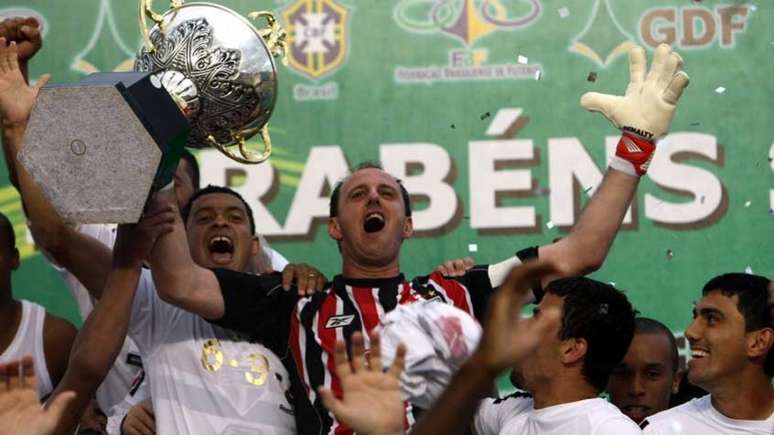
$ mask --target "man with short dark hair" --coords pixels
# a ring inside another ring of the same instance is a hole
[[[635,321],[634,337],[624,358],[615,368],[610,376],[607,388],[611,402],[615,405],[626,415],[639,424],[644,418],[669,408],[670,400],[673,394],[677,394],[682,374],[679,369],[678,351],[674,335],[665,325],[653,319],[642,317],[638,317]]]
[[[770,281],[765,277],[743,273],[729,273],[712,278],[702,289],[702,297],[694,306],[694,319],[684,333],[691,347],[692,357],[688,364],[688,381],[710,392],[706,396],[651,416],[642,422],[645,434],[661,434],[710,433],[771,435],[774,431],[774,388],[771,383],[774,372],[774,326],[768,304]]]
[[[534,318],[540,319],[542,311],[554,308],[561,310],[561,316],[540,338],[540,345],[513,368],[521,387],[530,394],[519,393],[500,399],[484,399],[478,411],[475,422],[476,434],[481,435],[512,434],[561,434],[572,433],[595,434],[634,434],[639,432],[637,426],[617,409],[599,396],[607,384],[610,374],[626,352],[634,332],[634,310],[625,296],[611,285],[586,278],[566,278],[554,281],[548,285],[544,298],[535,309]],[[481,367],[485,372],[494,373],[489,367]],[[453,381],[449,389],[456,388]],[[444,406],[440,400],[437,406]]]

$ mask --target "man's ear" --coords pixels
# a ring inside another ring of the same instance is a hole
[[[328,223],[328,233],[331,238],[337,241],[341,241],[343,237],[342,234],[341,229],[339,225],[337,217],[330,217]]]
[[[402,235],[404,239],[407,239],[413,236],[414,229],[413,228],[413,220],[411,216],[409,216],[405,218],[405,219],[403,227],[403,233]]]
[[[763,357],[765,359],[774,344],[774,329],[766,327],[759,330],[753,331],[747,334],[747,353],[749,358],[759,358]]]
[[[261,249],[260,241],[259,237],[255,236],[253,236],[250,243],[250,250],[251,256],[255,257],[260,253]]]
[[[674,378],[673,379],[671,391],[673,396],[674,395],[678,394],[679,390],[680,384],[684,375],[685,375],[685,371],[684,370],[680,370],[678,369],[675,374]]]
[[[582,361],[586,354],[588,349],[588,344],[586,340],[582,338],[569,338],[571,339],[564,340],[561,345],[561,360],[563,364],[568,365],[575,364]]]
[[[20,266],[20,256],[19,252],[17,248],[14,248],[11,260],[11,270],[17,270]]]

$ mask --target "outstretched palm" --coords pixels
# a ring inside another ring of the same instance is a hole
[[[356,332],[352,338],[352,356],[351,365],[347,358],[343,341],[337,343],[334,357],[342,391],[343,398],[337,399],[330,390],[321,389],[320,393],[324,404],[335,414],[336,418],[359,434],[366,435],[387,435],[403,433],[404,406],[400,394],[399,377],[404,365],[405,347],[400,345],[395,360],[387,372],[382,371],[378,332],[371,335],[371,348],[368,358],[368,365],[365,361],[362,336]]]
[[[51,401],[47,409],[42,408],[38,398],[32,358],[26,356],[21,362],[16,361],[6,364],[0,364],[0,435],[45,435],[53,433],[67,405],[75,396],[73,392],[67,392],[60,394]]]
[[[18,64],[18,48],[14,42],[7,46],[5,38],[0,38],[0,115],[4,126],[22,124],[28,119],[40,88],[48,82],[48,75],[42,76],[34,86],[30,87],[25,82]]]

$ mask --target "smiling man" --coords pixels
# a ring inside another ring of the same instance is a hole
[[[640,317],[635,320],[634,336],[624,358],[611,375],[607,387],[611,402],[619,408],[626,415],[639,424],[642,420],[651,415],[668,409],[671,396],[677,393],[682,374],[679,370],[678,350],[674,336],[666,326],[656,320]]]
[[[703,288],[703,296],[694,307],[694,319],[684,333],[691,346],[692,358],[689,362],[687,375],[690,382],[707,390],[711,394],[649,417],[642,424],[645,434],[748,434],[771,435],[774,431],[774,388],[771,383],[774,372],[774,327],[768,305],[770,281],[764,277],[740,273],[729,273],[711,279]]]

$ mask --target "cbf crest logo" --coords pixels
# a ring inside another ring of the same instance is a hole
[[[349,23],[350,11],[334,0],[297,0],[281,12],[288,34],[288,64],[292,69],[313,80],[317,80],[341,67],[346,58],[349,46]]]
[[[462,41],[467,46],[472,46],[481,37],[498,30],[512,30],[528,26],[536,21],[540,15],[542,7],[539,0],[523,0],[519,1],[497,0],[400,0],[394,11],[394,18],[400,26],[409,31],[420,33],[440,33]]]

